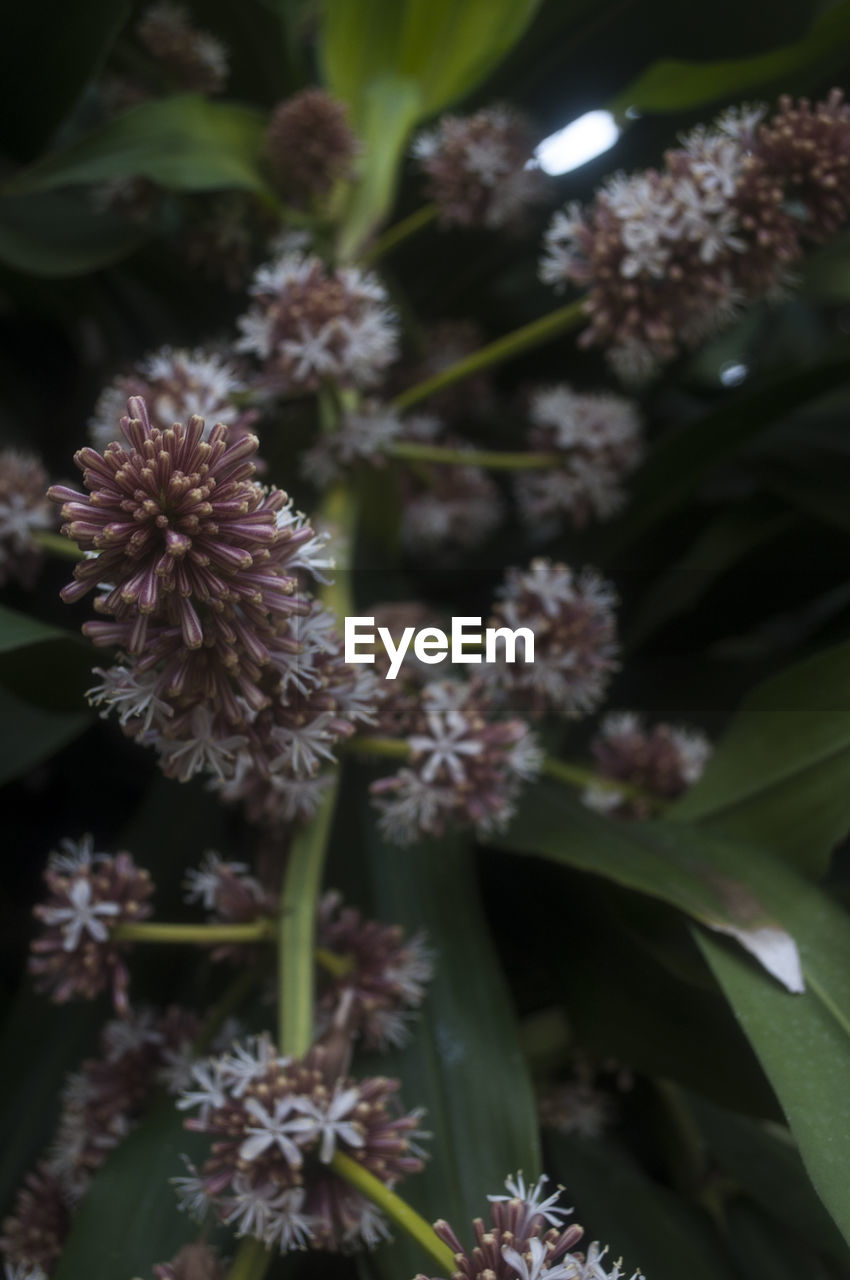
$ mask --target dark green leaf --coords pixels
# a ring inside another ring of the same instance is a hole
[[[59,629],[45,624],[22,613],[0,606],[0,654],[9,651],[50,640],[66,638],[67,634]]]
[[[259,169],[265,122],[263,114],[247,107],[209,101],[198,95],[186,94],[140,104],[63,150],[50,155],[18,174],[6,187],[8,193],[23,194],[140,175],[168,188],[187,192],[239,187],[267,195],[267,187]]]
[[[809,1183],[802,1162],[788,1131],[730,1112],[696,1096],[689,1098],[689,1105],[698,1122],[706,1145],[725,1173],[732,1177],[774,1218],[788,1225],[845,1265],[850,1261],[847,1246]]]
[[[4,127],[4,142],[19,160],[28,159],[44,145],[101,67],[115,38],[130,13],[130,0],[85,0],[85,4],[58,4],[53,0],[31,0],[3,5],[0,29],[0,114]]]
[[[643,113],[680,112],[706,104],[731,99],[770,87],[787,91],[796,76],[815,73],[819,81],[844,64],[847,41],[850,37],[850,3],[839,3],[828,8],[815,21],[806,36],[801,41],[753,56],[710,62],[696,62],[667,59],[657,62],[619,94],[611,107],[619,115],[631,107]]]
[[[624,1257],[626,1277],[638,1267],[652,1280],[728,1280],[735,1276],[709,1220],[685,1201],[654,1182],[614,1142],[547,1133],[546,1146],[551,1159],[553,1176],[566,1185],[568,1203],[575,1205],[575,1217],[586,1229],[585,1243],[593,1238],[610,1245],[610,1258]]]
[[[801,406],[850,381],[850,362],[845,351],[839,358],[814,368],[777,376],[751,391],[739,391],[718,409],[682,427],[655,447],[631,484],[629,509],[622,519],[613,523],[601,542],[597,555],[601,560],[609,557],[615,550],[629,547],[651,528],[688,503],[697,487],[711,470],[751,441],[756,435]]]
[[[169,1261],[182,1245],[197,1237],[197,1227],[177,1207],[175,1192],[168,1179],[186,1174],[180,1153],[201,1158],[209,1143],[205,1136],[187,1133],[171,1099],[162,1101],[140,1127],[112,1152],[82,1201],[53,1280],[115,1280],[119,1277],[149,1277],[156,1263]]]
[[[81,733],[91,722],[91,714],[85,711],[77,712],[53,711],[25,702],[0,686],[0,784],[24,773],[49,757]]]
[[[404,1104],[426,1107],[424,1126],[434,1136],[426,1143],[431,1156],[424,1173],[411,1177],[399,1190],[429,1222],[445,1216],[466,1236],[473,1218],[486,1211],[486,1194],[501,1192],[505,1176],[520,1169],[535,1177],[540,1167],[536,1114],[528,1073],[520,1051],[510,1000],[480,907],[471,851],[456,841],[424,844],[400,853],[379,839],[372,812],[367,812],[361,885],[370,912],[383,921],[397,923],[412,934],[423,928],[436,955],[435,976],[408,1047],[375,1060],[374,1069],[402,1080]],[[417,1247],[399,1238],[393,1246],[374,1254],[375,1271],[388,1280],[416,1274],[427,1262]]]
[[[126,220],[97,213],[80,202],[65,195],[46,193],[38,196],[8,197],[0,200],[0,261],[17,270],[44,277],[68,277],[93,271],[119,260],[135,250],[144,238],[139,229]]]
[[[743,703],[713,755],[702,778],[671,811],[672,819],[700,823],[768,847],[814,875],[824,871],[834,845],[850,830],[850,643],[829,650],[794,666],[758,687]]]

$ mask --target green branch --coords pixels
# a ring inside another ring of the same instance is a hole
[[[361,257],[361,265],[369,266],[392,250],[399,244],[435,220],[439,211],[436,204],[426,204],[391,226],[378,237],[372,246]]]
[[[301,1058],[309,1049],[314,1037],[315,940],[317,912],[326,852],[333,818],[338,787],[338,773],[335,772],[313,820],[297,832],[290,847],[281,894],[278,928],[278,1040],[282,1054]]]
[[[336,1151],[330,1164],[337,1174],[372,1202],[419,1244],[436,1261],[448,1277],[456,1271],[454,1258],[450,1249],[437,1236],[430,1224],[400,1197],[360,1164],[340,1151]]]
[[[208,946],[232,943],[239,944],[267,941],[275,937],[275,922],[268,917],[245,923],[199,924],[131,922],[117,924],[110,932],[111,938],[116,941],[150,943],[181,943]]]
[[[39,530],[32,533],[32,540],[40,549],[67,559],[78,560],[83,559],[83,554],[76,544],[62,535],[48,530]]]
[[[562,467],[564,463],[564,455],[552,452],[515,452],[449,448],[436,445],[405,441],[398,441],[388,445],[384,451],[387,456],[404,461],[419,462],[428,462],[446,465],[473,466],[490,469],[518,470],[551,469]]]
[[[391,407],[400,413],[439,391],[480,371],[515,357],[549,341],[558,335],[578,327],[584,318],[585,299],[582,297],[494,341],[403,392],[392,402]]]
[[[251,1236],[247,1236],[241,1242],[235,1257],[228,1272],[228,1280],[263,1280],[272,1260],[272,1255],[259,1240]]]

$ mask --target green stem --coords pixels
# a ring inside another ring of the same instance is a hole
[[[451,1276],[456,1270],[453,1253],[437,1236],[432,1227],[409,1205],[375,1176],[350,1157],[337,1150],[332,1159],[331,1166],[338,1175],[369,1199],[410,1236],[436,1261],[447,1276]]]
[[[185,943],[199,945],[217,945],[231,943],[243,944],[271,940],[275,935],[275,923],[271,919],[263,918],[248,923],[200,924],[131,922],[118,924],[110,933],[114,940],[125,942],[164,943]]]
[[[301,1058],[312,1045],[314,1033],[315,934],[317,909],[325,858],[335,806],[338,784],[338,770],[333,775],[313,820],[297,832],[291,844],[281,894],[278,934],[278,1030],[279,1046],[283,1054]]]
[[[436,219],[438,212],[438,206],[432,203],[423,206],[390,227],[380,235],[369,250],[360,257],[361,265],[369,266],[392,250],[400,243]]]
[[[57,533],[46,530],[33,531],[32,538],[33,542],[43,550],[67,559],[79,560],[83,558],[83,553],[74,542]]]
[[[350,562],[353,549],[351,542],[355,536],[357,509],[356,495],[347,485],[339,484],[329,491],[322,505],[322,519],[341,540],[341,553],[332,583],[322,586],[319,593],[322,601],[330,611],[336,615],[338,622],[354,613],[350,577],[351,573]]]
[[[405,461],[429,462],[447,465],[474,466],[491,469],[521,470],[534,469],[553,469],[563,466],[564,458],[562,454],[539,452],[517,452],[452,449],[436,445],[404,441],[397,441],[388,445],[385,450],[387,456]]]
[[[662,810],[665,806],[661,801],[634,784],[605,777],[585,767],[545,756],[542,768],[543,774],[567,785],[583,789],[589,786],[596,786],[626,797],[650,802],[655,810]],[[410,753],[406,740],[370,735],[357,735],[346,742],[346,748],[358,754],[389,759],[406,760]]]
[[[473,374],[512,358],[580,325],[584,317],[585,299],[582,297],[494,341],[403,392],[393,401],[391,407],[400,412],[441,390]]]
[[[236,1255],[228,1272],[228,1280],[263,1280],[272,1261],[272,1255],[259,1240],[248,1235],[241,1241]]]

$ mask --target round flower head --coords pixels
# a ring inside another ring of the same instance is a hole
[[[817,243],[835,235],[846,223],[850,214],[850,109],[840,89],[833,89],[825,101],[813,104],[803,97],[797,104],[788,95],[779,99],[779,111],[755,130],[752,148],[774,183],[780,185],[785,203],[798,218],[801,237]]]
[[[0,1249],[7,1265],[6,1274],[16,1280],[45,1280],[58,1262],[70,1225],[69,1208],[57,1180],[46,1166],[40,1164],[25,1180],[17,1195],[11,1215],[4,1220],[0,1229]]]
[[[302,1059],[279,1058],[269,1041],[262,1037],[194,1068],[198,1089],[190,1089],[177,1104],[182,1110],[198,1109],[198,1115],[186,1121],[186,1127],[211,1136],[211,1153],[193,1177],[195,1202],[208,1204],[224,1222],[234,1225],[239,1235],[250,1235],[283,1252],[296,1248],[350,1249],[372,1244],[388,1233],[381,1217],[329,1167],[336,1151],[340,1151],[391,1186],[402,1177],[423,1167],[417,1141],[418,1113],[403,1115],[392,1107],[398,1082],[381,1078],[354,1079],[334,1076],[329,1052],[317,1045]]]
[[[579,528],[591,518],[608,519],[625,501],[620,481],[641,461],[642,449],[640,421],[632,402],[611,394],[578,394],[565,384],[539,390],[531,399],[532,430],[528,442],[535,451],[564,453],[563,467],[518,475],[514,485],[520,512],[532,530],[544,536],[557,532],[566,516]]]
[[[228,54],[224,45],[210,34],[191,27],[186,9],[166,1],[152,6],[145,11],[137,25],[136,32],[141,42],[183,89],[209,93],[219,92],[225,85],[228,73]]]
[[[29,967],[39,989],[48,992],[55,1002],[62,1003],[76,997],[93,998],[109,984],[116,1010],[125,1016],[129,1010],[127,992],[129,977],[122,955],[126,945],[111,939],[116,925],[142,920],[152,913],[148,900],[153,890],[148,872],[137,867],[129,853],[122,852],[115,855],[93,854],[90,841],[83,843],[77,865],[69,865],[67,856],[51,854],[44,876],[49,893],[48,902],[35,906],[34,914],[44,927],[42,933],[32,941]]]
[[[700,778],[711,751],[711,744],[700,731],[658,723],[648,730],[635,713],[617,713],[606,716],[591,744],[591,748],[598,772],[605,778],[629,784],[638,790],[628,795],[600,786],[588,787],[583,798],[590,807],[622,817],[645,818],[651,816],[655,801],[665,802],[677,798]]]
[[[403,844],[424,836],[440,836],[451,824],[472,825],[481,836],[504,828],[514,813],[514,804],[523,782],[538,776],[542,758],[528,727],[522,720],[499,718],[491,698],[479,680],[465,684],[440,680],[424,687],[407,737],[411,763],[395,774],[372,783],[371,791],[381,815],[381,827],[388,839]]]
[[[249,291],[254,302],[238,323],[242,333],[236,349],[254,356],[262,363],[262,381],[273,392],[315,391],[327,378],[347,387],[367,387],[375,383],[397,355],[399,337],[396,313],[388,305],[385,291],[374,275],[352,268],[328,269],[319,257],[290,250],[258,269]]]
[[[152,426],[164,431],[195,416],[205,419],[205,435],[207,439],[215,423],[222,422],[230,428],[229,440],[235,441],[245,436],[257,415],[252,411],[242,411],[235,399],[247,389],[233,364],[217,354],[199,349],[192,351],[164,347],[137,363],[129,373],[118,377],[101,393],[89,424],[89,437],[94,447],[102,452],[118,437],[120,421],[131,395],[144,398]]]
[[[334,1015],[344,1000],[348,1000],[350,1024],[360,1035],[366,1050],[384,1050],[406,1044],[409,1033],[410,1011],[421,1004],[426,994],[426,984],[432,976],[432,961],[422,933],[406,940],[399,926],[387,926],[374,921],[364,921],[356,908],[341,906],[341,895],[332,891],[325,894],[320,904],[317,933],[317,944],[345,961],[345,969],[340,972],[320,965],[318,973],[319,998],[317,1008],[322,1028],[331,1025]]]
[[[530,205],[542,199],[544,187],[543,173],[532,165],[534,141],[530,124],[524,116],[505,106],[493,106],[466,117],[444,116],[435,128],[419,135],[414,144],[413,153],[427,177],[426,193],[437,204],[443,225],[500,228],[518,222]]]
[[[455,1265],[451,1280],[619,1280],[624,1275],[618,1262],[610,1272],[601,1264],[605,1253],[595,1241],[590,1245],[586,1254],[573,1250],[583,1237],[583,1229],[575,1224],[565,1227],[563,1221],[572,1211],[558,1206],[559,1192],[544,1197],[545,1176],[527,1187],[522,1174],[506,1179],[507,1195],[490,1195],[490,1224],[478,1218],[473,1222],[474,1248],[466,1249],[451,1226],[442,1220],[434,1224],[434,1230],[453,1253]],[[635,1271],[630,1280],[640,1280],[640,1273]],[[427,1280],[422,1275],[414,1280]]]
[[[33,455],[11,449],[0,450],[0,587],[10,580],[16,580],[26,587],[31,586],[41,565],[43,556],[33,536],[36,531],[51,528],[54,522],[46,496],[48,477],[38,458]]]
[[[338,181],[351,178],[359,145],[348,123],[348,114],[345,105],[322,89],[309,88],[280,103],[273,112],[266,133],[266,155],[276,183],[287,199],[298,205],[310,204],[317,198],[327,195]]]
[[[604,698],[611,676],[618,669],[615,613],[616,597],[611,585],[587,568],[577,575],[566,566],[541,558],[532,561],[529,570],[510,569],[489,626],[529,629],[534,635],[534,661],[527,663],[499,661],[485,666],[485,674],[498,686],[530,707],[532,716],[541,716],[548,708],[574,720],[592,712]]]

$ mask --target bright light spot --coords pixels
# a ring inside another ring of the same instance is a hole
[[[742,363],[736,362],[727,362],[720,367],[718,374],[720,380],[723,386],[728,387],[734,387],[739,385],[747,378],[749,371],[748,366]]]
[[[541,142],[537,148],[535,154],[540,166],[548,175],[557,176],[575,169],[603,153],[613,146],[620,136],[620,130],[612,114],[605,110],[595,110],[585,114]]]

